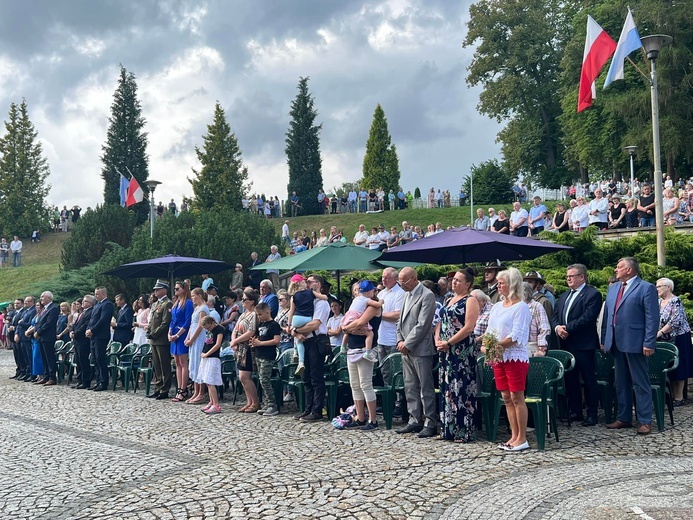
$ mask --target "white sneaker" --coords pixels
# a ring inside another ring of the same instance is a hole
[[[373,350],[365,350],[367,351],[363,354],[363,358],[372,363],[376,363],[377,361],[377,356],[371,351]]]
[[[264,408],[260,408],[257,412],[258,415],[264,415],[267,411],[270,408],[268,407],[262,407]]]
[[[286,403],[293,401],[293,396],[291,393],[287,393],[283,398],[283,402]]]
[[[305,370],[305,364],[303,363],[298,363],[298,365],[295,372],[295,376],[301,376]]]
[[[266,410],[262,416],[267,417],[279,415],[279,410],[275,407],[269,406]]]

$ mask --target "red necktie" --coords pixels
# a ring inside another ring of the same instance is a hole
[[[623,282],[617,296],[616,303],[615,303],[613,320],[612,324],[615,325],[616,323],[616,315],[619,307],[626,288],[627,287],[627,283]]]

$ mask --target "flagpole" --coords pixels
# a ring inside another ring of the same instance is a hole
[[[648,60],[651,62],[651,99],[653,142],[654,176],[655,200],[655,217],[657,244],[657,265],[662,268],[666,266],[664,234],[663,203],[660,139],[659,122],[658,89],[656,70],[656,63],[661,47],[670,45],[674,39],[670,36],[664,35],[652,35],[641,38]]]

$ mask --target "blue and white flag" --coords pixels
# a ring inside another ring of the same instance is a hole
[[[634,51],[640,49],[642,45],[638,31],[633,18],[631,11],[629,7],[627,17],[618,41],[617,45],[603,88],[606,89],[613,81],[624,79],[624,71],[625,59]]]
[[[126,206],[126,202],[128,197],[128,191],[130,183],[126,177],[125,177],[116,169],[120,176],[120,205],[124,207]]]

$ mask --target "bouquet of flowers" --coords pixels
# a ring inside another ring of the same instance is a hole
[[[485,352],[485,356],[486,364],[491,365],[496,362],[503,361],[503,347],[499,343],[499,341],[496,335],[493,331],[487,331],[482,340],[482,346]]]

